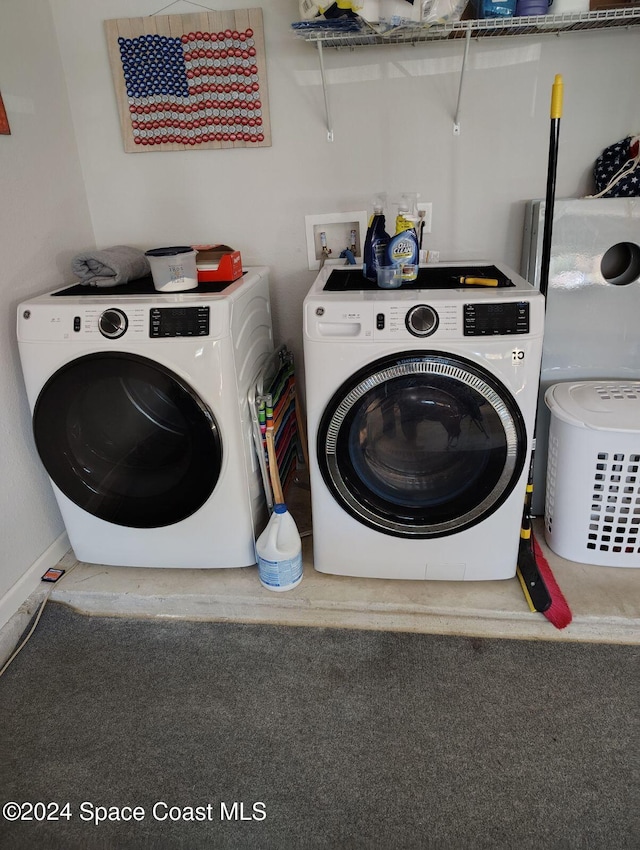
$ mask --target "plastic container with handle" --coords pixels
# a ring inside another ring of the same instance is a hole
[[[268,524],[256,542],[256,554],[260,581],[265,588],[275,591],[285,591],[295,588],[302,580],[303,572],[301,539],[295,522],[284,503],[277,503]]]

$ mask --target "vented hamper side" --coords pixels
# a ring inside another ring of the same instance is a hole
[[[601,418],[597,427],[588,421],[591,411],[585,409],[585,422],[572,424],[551,404],[545,514],[545,537],[551,549],[560,556],[576,562],[602,566],[640,568],[640,416],[635,420],[639,423],[637,429],[616,427],[615,411],[620,411],[620,424],[633,420],[636,408],[640,411],[640,384],[598,384],[593,383],[594,398],[603,400],[612,415],[612,429],[603,428]]]

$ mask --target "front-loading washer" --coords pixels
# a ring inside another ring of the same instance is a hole
[[[204,283],[185,293],[156,292],[150,277],[104,290],[77,284],[26,301],[18,306],[18,342],[37,451],[48,474],[76,557],[82,562],[136,567],[216,568],[249,566],[255,563],[254,540],[268,518],[257,454],[254,449],[248,391],[273,350],[268,268],[252,268],[234,283]]]
[[[382,290],[364,279],[360,268],[323,268],[304,301],[304,353],[310,465],[314,566],[320,572],[365,577],[408,579],[473,580],[504,579],[514,577],[532,444],[544,326],[544,297],[511,269],[495,264],[441,264],[420,268],[417,280],[398,289]],[[476,279],[493,285],[463,284]]]

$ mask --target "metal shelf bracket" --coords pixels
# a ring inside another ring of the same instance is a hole
[[[330,143],[334,141],[333,125],[331,115],[329,97],[324,66],[323,47],[322,42],[318,39],[317,44],[320,71],[322,84],[325,108],[327,132],[327,139]]]
[[[466,30],[465,37],[465,43],[461,70],[460,74],[459,89],[455,114],[454,118],[453,133],[455,136],[460,135],[460,129],[459,118],[465,70],[467,62],[471,37],[471,30],[470,28]]]

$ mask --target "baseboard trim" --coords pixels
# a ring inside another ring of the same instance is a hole
[[[17,612],[29,597],[41,584],[41,577],[48,569],[56,566],[70,548],[70,543],[67,533],[63,532],[27,570],[0,600],[0,629],[2,629]],[[30,616],[26,611],[24,616]]]

